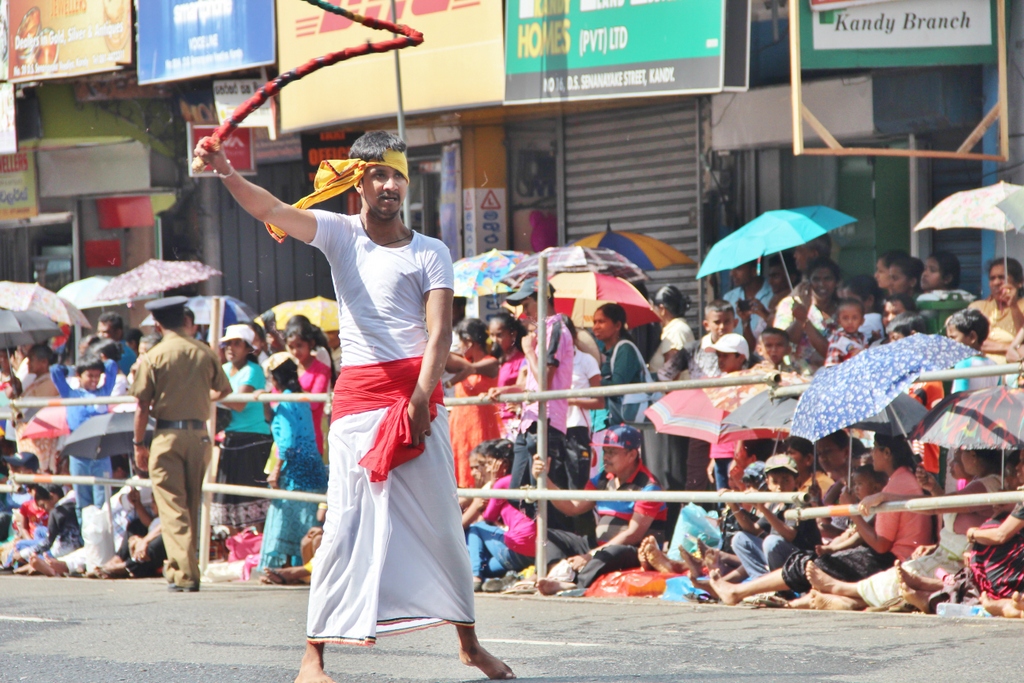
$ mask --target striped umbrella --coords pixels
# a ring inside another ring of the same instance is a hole
[[[616,303],[622,306],[626,313],[628,327],[633,328],[649,323],[658,322],[659,318],[646,298],[631,284],[623,279],[597,273],[559,273],[551,278],[551,284],[555,289],[555,311],[571,317],[576,326],[589,327],[593,326],[593,313],[601,306],[608,303]]]
[[[575,242],[577,246],[610,249],[622,255],[646,271],[660,269],[673,265],[696,265],[695,261],[681,251],[662,241],[637,232],[625,232],[613,231],[609,221],[605,232],[592,234]]]

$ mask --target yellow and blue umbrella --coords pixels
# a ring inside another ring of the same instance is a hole
[[[644,270],[655,270],[674,265],[697,265],[690,257],[663,241],[636,232],[620,232],[611,230],[610,221],[606,231],[588,236],[574,243],[579,246],[610,249],[622,255]]]
[[[501,251],[493,249],[482,254],[461,259],[454,264],[454,296],[465,297],[486,296],[512,292],[512,288],[499,282],[525,258],[525,254],[514,251]]]

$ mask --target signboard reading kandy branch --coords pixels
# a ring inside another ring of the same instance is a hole
[[[9,0],[9,80],[16,82],[68,77],[97,72],[115,70],[132,61],[132,47],[131,0]]]
[[[801,63],[804,68],[813,69],[994,63],[996,59],[995,15],[994,0],[892,0],[837,9],[822,7],[821,0],[809,0],[819,3],[812,7],[805,1],[801,5]]]
[[[407,114],[501,103],[503,92],[503,45],[501,1],[495,0],[406,0],[397,2],[398,21],[424,33],[425,43],[399,51],[404,107]],[[394,54],[370,54],[326,68],[284,88],[280,96],[281,126],[286,132],[394,116],[397,109]],[[349,47],[392,38],[390,33],[371,30],[299,0],[277,0],[279,59],[279,68],[282,73],[314,58]],[[368,17],[390,18],[391,0],[345,0],[344,8]]]
[[[275,19],[273,0],[140,0],[138,7],[138,78],[139,84],[186,79],[275,63]]]
[[[38,206],[35,163],[34,153],[22,152],[8,155],[0,155],[0,220],[12,220],[30,218],[38,215]]]
[[[505,102],[529,102],[691,92],[711,92],[723,89],[726,22],[726,0],[507,0]],[[742,2],[744,23],[749,23],[748,6]]]

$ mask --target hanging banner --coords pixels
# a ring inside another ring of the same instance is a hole
[[[218,119],[221,123],[226,120],[236,108],[250,98],[265,83],[258,79],[237,79],[235,80],[215,80],[213,84],[213,92]],[[273,129],[274,125],[273,109],[269,100],[240,123],[240,127],[264,128]]]
[[[132,62],[132,0],[9,0],[9,80],[19,82],[69,77],[92,73],[116,70]]]
[[[276,45],[274,0],[143,0],[138,3],[138,81],[144,83],[187,79],[267,65],[276,63]]]
[[[15,87],[12,83],[0,83],[0,154],[12,154],[17,152]]]
[[[976,64],[994,64],[996,60],[995,0],[894,0],[839,9],[810,4],[806,1],[800,3],[801,65],[807,69],[828,69]]]
[[[726,87],[746,88],[750,14],[750,3],[721,0],[676,0],[672,2],[651,2],[616,0],[507,0],[505,102],[518,103],[666,94],[717,92]],[[735,71],[726,55],[725,35],[748,37],[736,41],[743,58]]]
[[[399,23],[413,27],[427,36],[423,45],[399,51],[404,110],[408,114],[502,103],[503,48],[502,3],[497,0],[400,0],[396,2]],[[367,55],[326,68],[283,89],[280,96],[281,127],[285,133],[395,116],[397,105],[394,54]],[[324,54],[391,37],[297,0],[277,0],[280,51],[279,68],[282,73]],[[371,18],[390,18],[391,0],[344,0],[345,8]],[[342,0],[329,0],[336,5]]]
[[[35,160],[34,153],[23,152],[14,154],[0,156],[0,220],[12,220],[30,218],[38,215],[38,203]]]

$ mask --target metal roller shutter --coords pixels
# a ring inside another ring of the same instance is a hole
[[[636,231],[667,242],[699,263],[697,213],[698,192],[697,137],[697,98],[688,98],[661,105],[565,116],[564,122],[565,194],[566,239],[569,243],[593,233],[605,230],[609,222],[615,231]],[[647,284],[651,297],[664,284],[674,284],[691,297],[693,305],[687,317],[692,326],[697,317],[698,288],[695,265],[647,272],[651,279]]]

